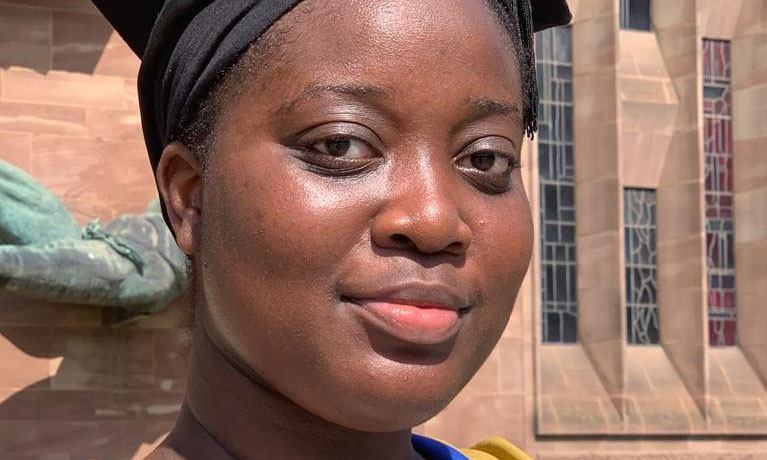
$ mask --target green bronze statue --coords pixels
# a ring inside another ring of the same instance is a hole
[[[96,220],[81,229],[71,213],[58,198],[25,172],[0,159],[0,288],[27,297],[59,302],[120,307],[132,314],[150,314],[163,308],[186,288],[186,259],[178,248],[161,215],[156,201],[148,206],[145,214],[120,216],[102,228]]]

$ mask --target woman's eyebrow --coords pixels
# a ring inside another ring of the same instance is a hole
[[[357,100],[366,101],[378,104],[384,100],[392,98],[391,91],[381,86],[358,84],[341,84],[337,85],[315,84],[307,87],[284,103],[275,111],[276,115],[282,117],[294,109],[296,105],[311,99],[327,94],[349,96]]]
[[[499,115],[504,116],[521,117],[521,109],[519,105],[514,103],[488,98],[481,98],[477,99],[468,99],[469,111],[463,123],[468,124],[481,119]]]

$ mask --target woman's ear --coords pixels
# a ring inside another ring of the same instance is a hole
[[[202,166],[190,149],[180,142],[174,141],[165,148],[159,162],[156,172],[157,185],[178,245],[185,254],[192,255],[198,251],[200,236],[200,227],[202,194]]]

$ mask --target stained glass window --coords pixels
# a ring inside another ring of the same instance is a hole
[[[620,27],[624,29],[643,30],[647,31],[651,30],[651,5],[650,0],[620,0]]]
[[[626,302],[627,308],[627,336],[629,344],[657,344],[659,340],[659,325],[657,301],[656,195],[654,190],[626,188],[624,194],[625,239]]]
[[[544,342],[575,342],[577,338],[576,262],[575,231],[573,128],[571,28],[561,27],[539,32],[536,37],[538,88],[540,96],[538,144],[539,150],[540,198],[542,322],[542,336]]]
[[[736,324],[733,192],[733,145],[731,111],[731,90],[730,47],[727,41],[703,39],[703,83],[705,182],[706,242],[707,248],[709,336],[709,343],[714,346],[735,346]]]

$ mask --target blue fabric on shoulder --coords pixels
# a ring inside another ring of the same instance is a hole
[[[429,460],[469,460],[466,456],[454,448],[433,439],[424,436],[413,434],[412,436],[412,444],[415,450]]]

